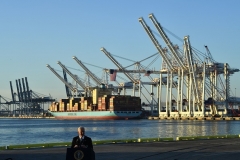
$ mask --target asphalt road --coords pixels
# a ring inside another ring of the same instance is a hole
[[[235,138],[233,139],[220,139],[206,140],[184,141],[163,142],[143,143],[114,144],[98,145],[94,146],[94,150],[96,154],[96,160],[203,160],[211,160],[215,159],[222,160],[240,160],[240,138]],[[66,154],[66,147],[58,147],[60,148],[30,149],[8,150],[0,150],[0,160],[4,160],[8,158],[12,158],[14,160],[65,160]]]

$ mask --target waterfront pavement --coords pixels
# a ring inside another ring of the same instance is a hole
[[[234,138],[232,139],[217,139],[205,140],[183,141],[155,142],[151,142],[119,144],[113,144],[95,145],[94,147],[96,158],[96,160],[203,160],[211,160],[215,159],[222,160],[240,160],[240,138]],[[12,160],[65,160],[66,154],[66,147],[58,147],[54,148],[34,149],[5,150],[0,150],[0,160],[4,160],[8,158],[12,158]]]

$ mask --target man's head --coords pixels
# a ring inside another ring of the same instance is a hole
[[[80,137],[81,135],[81,137],[85,135],[85,128],[83,127],[78,127],[78,133]]]

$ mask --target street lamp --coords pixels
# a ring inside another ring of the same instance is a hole
[[[235,89],[235,98],[236,96],[236,87]]]

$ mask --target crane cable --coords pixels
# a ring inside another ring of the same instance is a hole
[[[136,62],[128,66],[124,67],[124,69],[125,69],[134,65],[137,63],[143,62],[144,61],[154,56],[159,55],[158,51],[157,53],[154,54],[140,61],[133,61]]]

